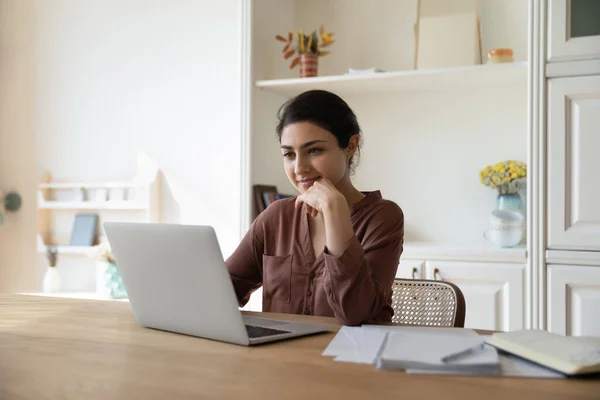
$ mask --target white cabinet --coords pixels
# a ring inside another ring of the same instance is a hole
[[[600,250],[600,185],[598,185],[598,175],[600,171],[600,102],[600,75],[550,79],[548,85],[548,245],[548,249]]]
[[[469,328],[508,331],[524,328],[525,290],[525,264],[519,264],[478,262],[461,262],[427,261],[426,266],[426,278],[448,281],[457,285],[464,294],[466,305],[466,312],[465,327]]]
[[[600,1],[580,0],[549,0],[548,7],[548,49],[547,53],[548,61],[564,61],[579,60],[600,59]]]
[[[600,266],[552,265],[548,265],[548,285],[547,289],[548,307],[547,311],[548,331],[565,335],[587,335],[600,336]]]

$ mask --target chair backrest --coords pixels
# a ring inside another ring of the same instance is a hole
[[[391,322],[415,325],[447,327],[464,327],[466,307],[463,292],[454,284],[449,282],[434,280],[400,279],[395,279],[392,288],[392,305],[394,312]]]

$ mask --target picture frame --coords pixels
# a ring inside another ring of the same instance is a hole
[[[99,218],[97,214],[76,214],[71,235],[70,242],[70,246],[93,246],[95,243],[96,234]]]

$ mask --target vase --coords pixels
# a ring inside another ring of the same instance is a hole
[[[61,281],[59,272],[55,266],[48,266],[44,275],[43,280],[43,293],[51,293],[60,291],[61,287]]]
[[[309,77],[316,77],[318,73],[318,55],[312,53],[300,54],[300,78]]]
[[[102,297],[109,298],[126,298],[127,294],[120,274],[116,264],[98,260],[96,268],[96,293]]]
[[[515,211],[522,212],[522,203],[520,195],[517,193],[513,193],[501,194],[499,193],[497,197],[497,209],[510,210]]]

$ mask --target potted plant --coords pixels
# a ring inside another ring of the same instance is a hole
[[[296,55],[292,60],[289,68],[292,69],[299,65],[300,67],[300,77],[310,77],[317,76],[318,72],[318,57],[327,55],[331,52],[320,50],[323,48],[329,46],[335,42],[332,38],[333,33],[325,33],[322,25],[319,32],[315,31],[306,35],[302,29],[298,31],[288,33],[287,38],[281,35],[276,35],[276,40],[286,43],[282,50],[286,60]]]
[[[97,294],[103,297],[114,298],[126,298],[127,294],[121,277],[113,254],[108,243],[103,242],[93,248],[92,256],[96,259],[96,290]]]
[[[486,166],[480,172],[480,179],[481,183],[489,187],[498,191],[497,200],[497,208],[517,211],[522,212],[522,204],[519,192],[527,174],[527,166],[524,162],[509,160]]]
[[[57,269],[58,253],[57,247],[49,244],[46,248],[46,257],[48,261],[48,265],[45,272],[43,279],[43,289],[44,293],[49,293],[56,292],[60,291],[61,287],[61,281],[59,273]]]

